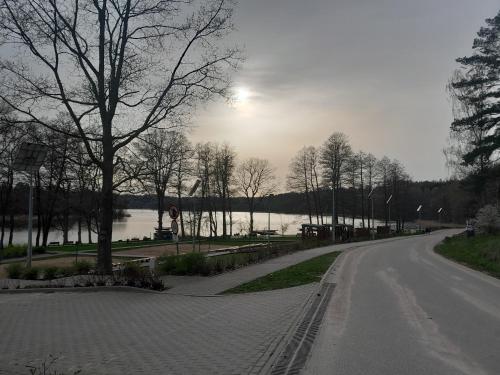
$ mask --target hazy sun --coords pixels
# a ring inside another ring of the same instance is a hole
[[[234,93],[234,99],[236,103],[240,103],[240,104],[248,101],[250,97],[250,92],[247,88],[243,87],[236,87]]]

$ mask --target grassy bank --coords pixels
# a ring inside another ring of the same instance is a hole
[[[478,235],[471,238],[467,238],[462,235],[453,237],[448,237],[440,244],[436,246],[435,251],[439,254],[475,269],[489,274],[500,279],[500,235]]]
[[[322,255],[272,273],[223,292],[223,294],[245,293],[265,291],[292,287],[320,281],[322,276],[341,252],[333,252],[328,254]]]

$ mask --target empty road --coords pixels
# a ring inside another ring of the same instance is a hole
[[[447,260],[433,252],[433,246],[454,231],[441,231],[429,235],[415,237],[353,249],[344,253],[327,281],[337,283],[336,287],[302,373],[313,374],[365,375],[434,374],[452,375],[463,374],[479,375],[488,374],[500,374],[500,281]]]

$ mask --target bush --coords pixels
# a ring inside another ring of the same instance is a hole
[[[137,279],[141,278],[144,274],[142,267],[136,262],[127,262],[123,264],[122,272],[122,276],[128,279]]]
[[[12,258],[22,257],[26,256],[26,246],[18,245],[9,245],[3,249],[3,258],[7,259]]]
[[[43,279],[46,280],[51,280],[56,278],[58,274],[59,270],[60,269],[56,266],[48,266],[42,269]]]
[[[181,267],[185,268],[186,274],[190,275],[199,274],[203,273],[206,265],[206,256],[201,253],[190,253],[185,255],[181,259]]]
[[[15,279],[19,279],[23,273],[24,266],[20,263],[12,263],[6,266],[6,270],[8,278]]]
[[[500,232],[500,214],[499,210],[496,206],[492,205],[486,205],[479,210],[476,216],[476,224],[478,229],[480,233],[492,234]]]
[[[86,260],[81,260],[73,263],[74,272],[77,274],[88,274],[93,268],[93,264],[90,262]]]
[[[22,273],[22,278],[28,280],[36,280],[39,278],[40,270],[38,267],[28,267],[30,268],[25,268]]]

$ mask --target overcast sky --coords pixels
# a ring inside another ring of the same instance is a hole
[[[209,105],[198,113],[194,120],[193,141],[227,141],[234,146],[240,160],[252,156],[270,159],[282,180],[286,175],[290,158],[304,145],[320,146],[332,132],[341,131],[348,135],[354,149],[374,153],[378,158],[384,155],[401,160],[414,180],[448,178],[442,150],[446,144],[451,118],[451,106],[445,87],[456,65],[454,58],[470,53],[474,36],[486,18],[494,16],[500,8],[500,0],[240,0],[235,12],[235,22],[238,30],[233,37],[245,49],[246,61],[233,79],[238,100],[233,106],[221,101]]]

